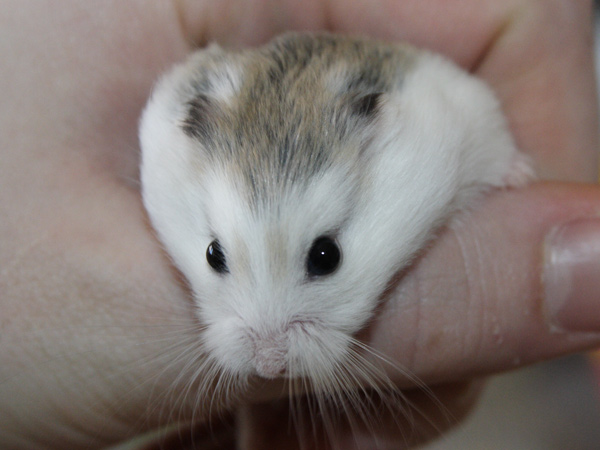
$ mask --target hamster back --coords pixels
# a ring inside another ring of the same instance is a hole
[[[198,51],[161,78],[143,114],[140,130],[142,154],[141,173],[143,200],[155,230],[175,264],[188,279],[194,294],[206,355],[221,371],[242,378],[249,376],[303,378],[320,383],[333,382],[340,370],[351,368],[359,353],[354,334],[368,323],[390,278],[409,263],[441,224],[487,189],[523,183],[531,174],[523,156],[517,152],[495,97],[484,84],[441,57],[406,45],[325,34],[287,34],[258,49],[226,50],[214,45]]]

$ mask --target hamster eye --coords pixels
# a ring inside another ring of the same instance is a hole
[[[219,273],[224,273],[229,271],[226,264],[225,256],[218,240],[213,240],[207,248],[206,255],[206,259],[209,264],[215,271]]]
[[[327,237],[319,237],[314,241],[310,250],[309,251],[306,263],[306,268],[309,275],[314,277],[328,275],[335,271],[339,265],[341,258],[341,253],[339,248],[334,239]]]

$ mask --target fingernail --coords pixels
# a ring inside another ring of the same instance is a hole
[[[544,267],[544,285],[546,314],[552,328],[556,331],[587,332],[600,332],[600,219],[581,219],[556,228],[548,234],[545,244]]]

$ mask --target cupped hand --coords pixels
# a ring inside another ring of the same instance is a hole
[[[4,2],[0,16],[3,102],[0,119],[0,411],[0,447],[5,448],[92,448],[114,443],[150,429],[191,421],[201,421],[228,408],[227,400],[205,374],[198,338],[200,331],[185,284],[171,266],[147,224],[137,188],[137,119],[156,76],[197,46],[214,39],[229,45],[254,45],[288,29],[319,29],[366,34],[388,39],[405,39],[446,54],[487,80],[500,96],[519,145],[534,158],[542,179],[594,182],[597,168],[597,112],[591,53],[591,2],[547,1],[387,1],[369,2],[340,1],[266,2],[255,1],[185,2],[107,1],[93,5],[64,0],[58,9],[53,1]],[[455,417],[466,409],[476,390],[463,381],[600,344],[600,329],[594,301],[598,296],[600,226],[594,219],[600,206],[600,191],[593,185],[550,183],[491,195],[463,224],[447,230],[399,283],[368,332],[367,342],[425,383],[442,386],[435,392]],[[278,410],[264,404],[255,407],[254,424],[243,435],[249,449],[266,439],[267,424]],[[409,445],[405,430],[385,426],[364,437],[364,449],[375,439]],[[428,425],[412,424],[415,439],[426,438],[444,428],[446,416],[432,408]],[[413,402],[427,410],[428,397],[416,393]],[[269,434],[283,448],[293,436]],[[394,379],[402,387],[411,388],[410,379]],[[339,440],[348,438],[340,428]]]

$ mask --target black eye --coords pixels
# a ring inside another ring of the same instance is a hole
[[[226,264],[225,256],[218,241],[219,240],[213,240],[209,245],[206,252],[206,257],[209,264],[215,271],[219,273],[224,273],[229,271]]]
[[[339,265],[341,258],[341,252],[336,242],[332,238],[326,237],[320,237],[315,240],[308,254],[306,264],[306,268],[309,275],[313,277],[327,275],[335,271]]]

